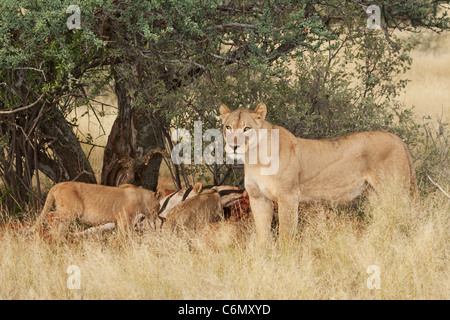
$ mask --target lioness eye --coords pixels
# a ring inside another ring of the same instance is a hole
[[[250,127],[246,127],[242,130],[245,132],[246,132],[251,129]]]
[[[227,131],[228,130],[231,130],[232,129],[231,126],[226,126]]]

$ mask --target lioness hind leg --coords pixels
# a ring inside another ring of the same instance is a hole
[[[50,233],[53,239],[58,239],[66,235],[68,231],[69,225],[75,218],[71,216],[67,212],[63,211],[52,211],[48,213],[48,223],[50,227]]]
[[[250,205],[254,220],[255,224],[257,237],[260,244],[266,242],[270,234],[271,224],[273,218],[274,212],[273,203],[271,200],[261,197],[256,198],[249,196]]]
[[[380,195],[381,191],[381,185],[378,178],[374,175],[373,176],[369,176],[366,178],[366,182],[373,190],[377,195]]]

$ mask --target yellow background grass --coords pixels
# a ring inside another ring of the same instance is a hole
[[[404,102],[406,106],[416,106],[415,110],[418,117],[429,116],[435,118],[443,116],[446,121],[450,121],[450,33],[448,32],[438,35],[428,31],[424,31],[421,35],[423,44],[419,45],[412,53],[413,63],[411,69],[402,77],[411,80],[406,89],[400,96],[400,101]]]

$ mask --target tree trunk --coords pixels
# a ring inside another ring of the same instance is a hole
[[[64,181],[77,181],[91,183],[97,183],[93,170],[76,136],[66,120],[60,112],[56,110],[55,114],[45,120],[41,127],[41,131],[53,153],[52,157],[41,152],[38,157],[38,165],[40,170],[56,183]]]
[[[130,183],[151,190],[156,190],[158,182],[159,170],[162,158],[158,155],[147,162],[148,164],[140,168],[135,165],[151,150],[158,147],[157,139],[155,132],[156,122],[143,109],[131,108],[132,101],[129,95],[124,81],[115,76],[115,90],[118,100],[119,113],[112,127],[105,150],[102,171],[101,184],[105,185],[116,186],[126,183]]]
[[[151,150],[158,147],[158,143],[154,128],[156,125],[155,119],[150,119],[140,112],[133,111],[135,115],[133,119],[134,128],[140,133],[137,136],[137,146],[138,154],[136,159],[145,155]],[[142,171],[138,170],[135,177],[135,184],[143,187],[147,189],[156,191],[158,183],[159,172],[162,159],[161,155],[157,155],[156,157],[153,157],[143,169]]]

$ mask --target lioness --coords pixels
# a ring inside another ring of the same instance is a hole
[[[327,200],[336,203],[341,203],[353,200],[361,194],[365,186],[370,185],[376,192],[380,187],[380,176],[391,177],[398,176],[407,188],[415,195],[417,188],[415,174],[410,154],[404,142],[394,134],[380,131],[354,133],[332,141],[300,139],[285,129],[265,121],[267,111],[265,103],[260,103],[254,111],[243,109],[232,111],[225,105],[220,105],[220,114],[223,124],[223,133],[225,138],[227,155],[239,159],[244,159],[245,183],[254,217],[257,235],[260,241],[264,242],[269,234],[273,215],[273,201],[277,201],[279,210],[279,235],[283,238],[290,238],[296,230],[298,219],[298,202]],[[276,166],[254,157],[257,148],[263,146],[271,155]],[[274,172],[266,171],[269,167],[275,168]]]
[[[50,189],[44,207],[33,228],[34,230],[38,230],[48,215],[48,219],[52,234],[59,236],[65,233],[70,223],[78,218],[81,222],[93,225],[99,225],[114,222],[120,231],[124,231],[128,228],[130,223],[138,214],[142,214],[149,218],[151,222],[155,222],[159,208],[159,203],[155,196],[154,192],[127,184],[120,187],[114,187],[76,182],[64,182],[55,185]],[[55,211],[50,211],[53,205],[55,207]]]

